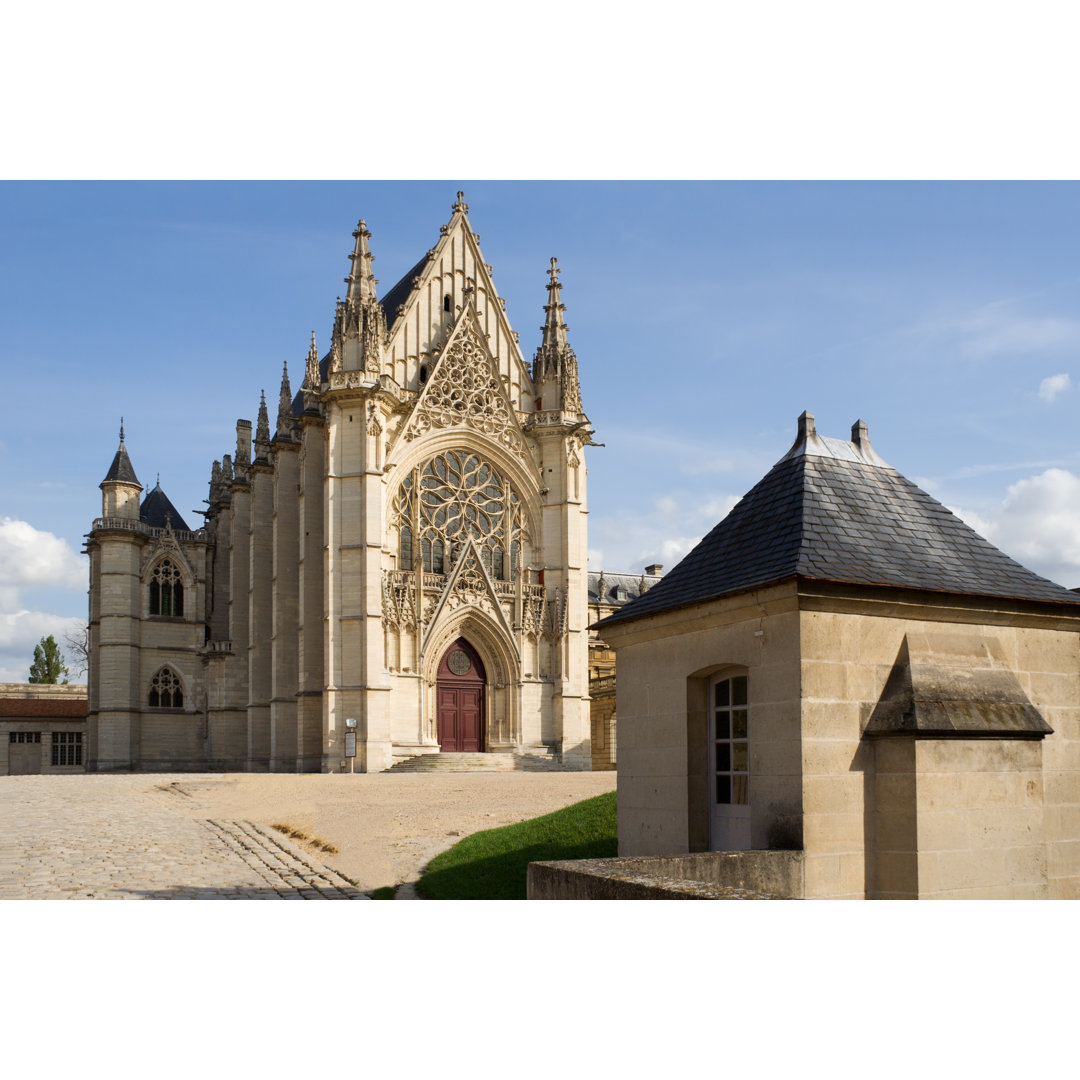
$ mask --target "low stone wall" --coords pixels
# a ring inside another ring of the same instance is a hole
[[[527,899],[601,900],[620,899],[802,899],[804,894],[804,867],[802,851],[746,851],[742,852],[712,852],[665,856],[626,857],[590,860],[573,860],[530,864],[527,873]]]

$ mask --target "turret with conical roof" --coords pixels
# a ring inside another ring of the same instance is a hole
[[[119,442],[119,446],[106,476],[100,485],[103,494],[102,507],[102,516],[108,518],[124,518],[139,520],[139,498],[143,488],[137,478],[126,449],[123,419],[121,419]]]
[[[580,414],[582,409],[576,357],[568,342],[567,329],[562,314],[566,307],[561,301],[561,287],[556,257],[550,259],[548,290],[548,302],[545,306],[545,321],[542,342],[535,355],[533,367],[533,380],[542,395],[542,409],[557,410]]]

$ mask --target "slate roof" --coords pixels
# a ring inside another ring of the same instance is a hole
[[[113,481],[135,484],[139,483],[122,440],[103,483]]]
[[[587,580],[588,603],[616,606],[624,604],[642,595],[641,584],[643,577],[647,590],[663,579],[657,575],[651,575],[611,573],[605,571],[601,572],[588,572]],[[604,580],[604,595],[600,597],[599,590],[601,576]],[[626,594],[625,598],[620,599],[619,592],[620,587]]]
[[[144,499],[140,508],[140,520],[145,524],[154,528],[165,528],[167,517],[174,530],[190,531],[189,527],[158,484]]]
[[[430,257],[426,253],[385,295],[379,302],[383,308],[388,331],[392,329],[397,317],[397,308],[406,301],[412,290],[413,278],[419,276],[427,265]]]
[[[827,439],[815,435],[812,416],[803,415],[796,444],[700,543],[654,587],[598,624],[604,625],[770,585],[793,578],[1067,604],[1080,611],[1078,595],[1031,572],[990,544],[948,509],[880,459],[871,448],[862,425],[862,442]]]

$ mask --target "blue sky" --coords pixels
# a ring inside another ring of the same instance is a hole
[[[255,418],[261,388],[275,410],[283,362],[298,385],[311,329],[325,349],[357,218],[366,218],[384,292],[436,241],[459,186],[527,357],[539,342],[548,258],[559,257],[570,337],[579,359],[584,403],[602,447],[588,451],[592,566],[634,572],[653,560],[670,568],[788,448],[801,410],[814,412],[822,434],[846,437],[853,420],[864,419],[878,453],[1023,563],[1071,588],[1080,581],[1080,454],[1077,427],[1080,332],[1080,186],[1074,183],[582,182],[479,182],[465,179],[427,182],[5,183],[0,186],[0,354],[11,404],[0,445],[0,678],[23,679],[34,640],[86,613],[85,559],[76,553],[101,503],[98,486],[113,456],[122,414],[133,464],[148,491],[157,478],[190,525],[198,525],[212,459],[232,450],[236,418]]]

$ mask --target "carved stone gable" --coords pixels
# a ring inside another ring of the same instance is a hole
[[[462,608],[478,609],[484,612],[505,631],[508,641],[513,641],[512,630],[493,583],[481,559],[479,550],[471,539],[465,545],[454,569],[448,577],[445,588],[435,605],[424,612],[423,618],[426,628],[425,642],[443,615],[452,613]]]
[[[477,325],[474,312],[468,308],[459,320],[399,437],[411,441],[435,429],[463,427],[488,436],[519,457],[531,468],[535,466],[511,403],[503,387],[497,366]]]
[[[191,565],[173,532],[170,525],[161,530],[154,543],[150,545],[142,561],[140,572],[141,577],[145,578],[151,565],[159,559],[166,556],[173,560],[184,579],[189,583],[194,582],[196,576]]]

